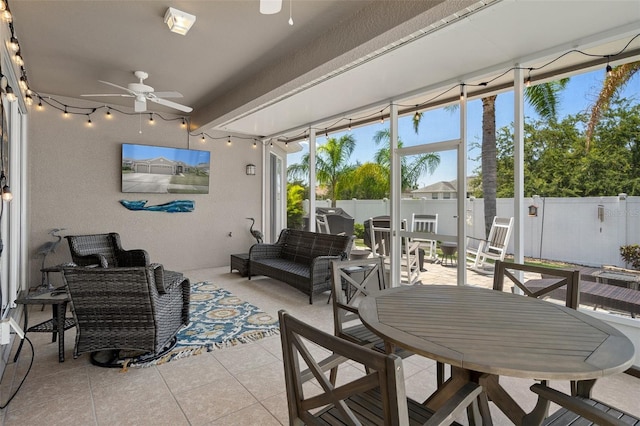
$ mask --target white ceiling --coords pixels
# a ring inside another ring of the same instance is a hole
[[[388,2],[371,0],[292,0],[294,27],[288,26],[289,2],[285,0],[282,12],[276,15],[259,15],[259,0],[209,1],[101,1],[9,0],[31,88],[39,93],[79,98],[82,93],[111,92],[97,80],[106,80],[123,86],[136,80],[131,72],[141,69],[151,74],[146,82],[160,91],[177,90],[185,96],[178,102],[193,106],[192,122],[203,131],[219,131],[264,136],[290,136],[311,124],[321,128],[343,116],[358,117],[385,107],[392,100],[408,107],[419,103],[462,81],[469,85],[489,80],[518,63],[525,67],[537,67],[574,47],[599,56],[618,52],[640,29],[640,1],[519,0],[485,1],[489,6],[470,14],[477,6],[475,0],[417,1]],[[195,25],[185,38],[169,32],[162,19],[168,5],[198,16]],[[544,73],[597,59],[571,53],[544,69]],[[491,88],[509,82],[514,77],[510,73],[492,83]],[[131,106],[129,99],[109,98],[110,104]],[[640,37],[634,40],[627,51],[640,52]],[[172,111],[150,104],[154,111]],[[532,77],[540,76],[543,71],[533,71]],[[442,26],[443,18],[454,22]]]

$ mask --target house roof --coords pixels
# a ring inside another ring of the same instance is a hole
[[[640,9],[636,1],[545,2],[494,0],[381,1],[377,0],[312,0],[284,2],[282,11],[275,15],[260,15],[258,0],[171,2],[171,6],[197,16],[195,24],[185,37],[170,32],[162,20],[168,4],[154,1],[9,0],[15,33],[19,40],[30,87],[38,93],[78,98],[83,94],[118,92],[98,79],[124,86],[136,81],[132,71],[143,70],[150,74],[145,83],[159,91],[176,90],[185,96],[177,101],[195,108],[191,114],[192,129],[217,134],[242,134],[264,136],[300,136],[309,126],[324,127],[352,124],[340,119],[346,116],[386,115],[391,99],[407,111],[438,94],[441,102],[454,102],[458,95],[456,85],[463,81],[472,97],[511,85],[514,73],[504,71],[517,64],[531,69],[532,80],[544,80],[560,70],[569,71],[577,66],[603,67],[607,60],[614,64],[640,56],[640,37],[632,41],[621,55],[605,58],[601,56],[621,51],[640,28]],[[131,98],[90,98],[101,104],[132,106]],[[149,103],[153,111],[176,112],[163,106]],[[573,48],[596,56],[571,53],[553,61]],[[286,24],[291,6],[294,26]],[[491,80],[490,86],[475,86]],[[443,89],[453,87],[452,91],[443,94]]]

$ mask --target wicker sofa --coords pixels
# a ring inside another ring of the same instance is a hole
[[[309,296],[309,303],[313,304],[313,296],[331,289],[331,268],[330,264],[332,260],[344,260],[348,259],[354,236],[324,234],[292,229],[283,229],[276,244],[256,244],[251,247],[249,254],[249,262],[248,279],[256,275],[264,275],[284,282],[301,291]]]

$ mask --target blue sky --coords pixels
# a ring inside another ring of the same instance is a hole
[[[423,116],[418,134],[413,131],[410,115],[399,119],[399,136],[405,146],[449,140],[459,138],[459,111],[450,112],[440,109],[433,111],[427,111]],[[598,95],[605,75],[604,69],[571,77],[566,89],[560,94],[559,120],[568,115],[586,111]],[[374,153],[381,148],[373,143],[373,137],[377,131],[388,127],[388,120],[383,124],[378,123],[363,127],[353,129],[349,132],[333,133],[328,136],[338,138],[348,133],[353,135],[357,143],[351,159],[353,163],[373,161]],[[456,178],[456,156],[454,151],[440,153],[441,161],[437,170],[431,175],[424,175],[419,181],[421,187],[444,180],[448,181]],[[470,147],[481,140],[482,105],[480,99],[468,102],[468,143]],[[507,126],[513,122],[513,92],[499,94],[496,101],[496,129]],[[637,72],[633,79],[625,87],[621,95],[640,101],[640,76]],[[479,149],[470,149],[468,153],[468,173],[470,176],[479,164],[474,159],[480,156]],[[309,149],[305,143],[303,151],[288,156],[288,164],[299,163],[302,156]],[[525,102],[525,116],[534,119],[538,117]],[[318,135],[317,144],[322,145],[326,139],[324,135]]]
[[[144,145],[122,144],[122,158],[141,160],[162,157],[174,161],[181,161],[188,165],[193,166],[203,163],[209,163],[210,159],[210,151],[193,150],[174,148],[152,146]]]

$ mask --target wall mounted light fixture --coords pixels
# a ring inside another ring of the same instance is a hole
[[[537,213],[538,208],[537,206],[532,204],[528,208],[528,216],[531,217],[537,217],[538,214]]]
[[[247,164],[246,167],[246,175],[256,175],[256,166],[253,164]]]
[[[7,178],[3,170],[0,173],[0,188],[1,196],[2,200],[7,201],[11,201],[13,198],[13,196],[8,185],[7,184]]]

